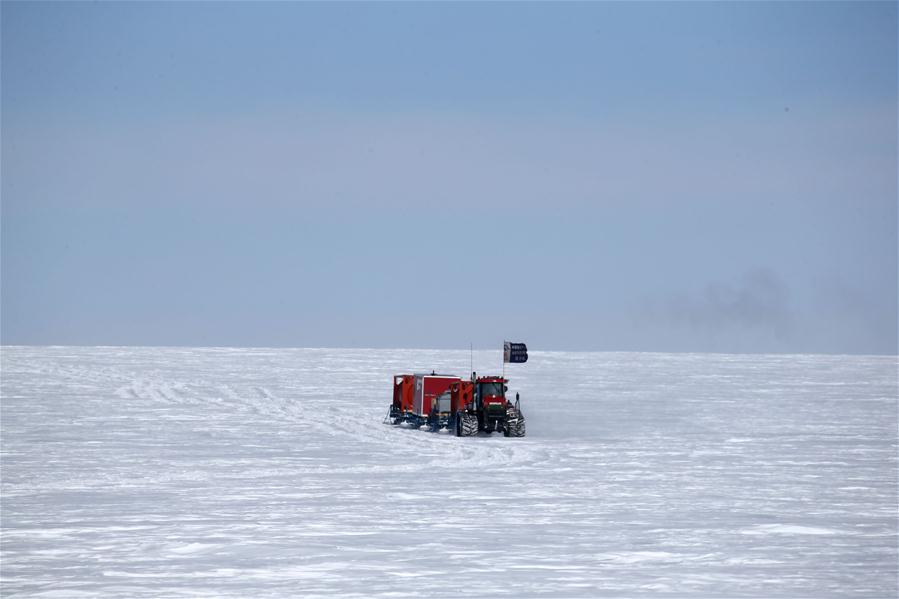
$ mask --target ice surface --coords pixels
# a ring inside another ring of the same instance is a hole
[[[391,397],[391,374],[434,370],[464,375],[469,369],[469,351],[98,348],[4,348],[2,352],[2,540],[2,597],[264,597],[303,596],[416,597],[501,596],[895,597],[897,593],[897,358],[891,357],[761,356],[532,352],[528,364],[507,366],[511,392],[520,391],[529,436],[461,438],[381,424]],[[475,370],[493,374],[502,368],[500,351],[474,353]]]

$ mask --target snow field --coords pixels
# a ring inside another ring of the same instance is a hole
[[[507,366],[511,392],[520,391],[529,436],[520,440],[489,436],[461,438],[381,424],[391,397],[391,375],[415,370],[467,374],[469,351],[293,349],[103,348],[2,348],[0,592],[8,597],[61,597],[504,596],[895,597],[897,588],[897,358],[889,357],[577,353],[532,351],[528,364]],[[474,368],[485,375],[501,371],[499,350],[474,353]]]

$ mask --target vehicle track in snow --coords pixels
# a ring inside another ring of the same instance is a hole
[[[467,439],[456,438],[445,431],[435,433],[406,426],[383,425],[383,420],[392,390],[390,377],[380,381],[382,388],[373,390],[382,394],[380,403],[362,399],[340,402],[323,395],[321,387],[315,383],[302,385],[302,379],[282,381],[278,391],[251,381],[219,383],[197,378],[178,380],[160,377],[155,379],[137,378],[116,389],[116,395],[122,398],[156,402],[161,406],[206,408],[218,418],[252,415],[261,427],[291,428],[296,432],[298,443],[309,433],[338,438],[338,444],[368,445],[370,451],[381,451],[394,455],[399,447],[422,458],[406,463],[365,464],[358,466],[338,466],[334,468],[352,469],[412,471],[439,468],[477,468],[488,464],[494,467],[517,468],[552,458],[525,439],[507,439],[498,434]],[[126,374],[111,375],[112,380],[122,380]],[[78,373],[66,372],[67,377],[78,378]]]

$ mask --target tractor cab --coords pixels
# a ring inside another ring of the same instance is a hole
[[[505,414],[506,406],[506,402],[505,393],[507,389],[507,379],[501,377],[489,376],[476,378],[475,393],[477,403],[488,417],[500,417]]]
[[[506,380],[495,377],[483,377],[478,380],[478,395],[483,398],[492,398],[505,399],[506,384],[505,386]]]

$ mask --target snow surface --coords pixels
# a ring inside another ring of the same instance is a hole
[[[469,351],[288,349],[78,348],[2,348],[2,542],[2,597],[206,597],[357,596],[361,597],[484,596],[896,597],[897,581],[897,358],[532,352],[529,364],[507,366],[511,392],[520,391],[529,434],[523,440],[491,436],[462,438],[382,424],[391,395],[391,374],[410,371],[469,372]],[[475,370],[496,373],[502,368],[499,351],[474,353]]]

